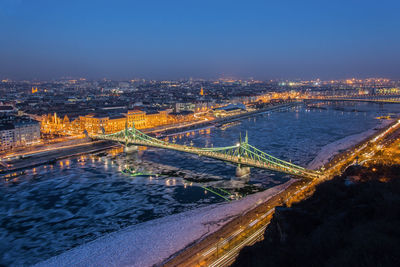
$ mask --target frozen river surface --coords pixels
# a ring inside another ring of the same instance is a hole
[[[99,237],[103,234],[116,231],[128,226],[224,201],[225,200],[204,190],[200,185],[220,187],[232,192],[243,192],[238,189],[250,186],[259,190],[266,189],[289,180],[288,176],[252,168],[250,177],[240,180],[235,178],[235,166],[214,160],[176,152],[149,148],[126,154],[117,149],[101,153],[63,160],[53,165],[42,166],[28,170],[24,174],[9,180],[2,178],[0,182],[0,265],[29,265],[49,258],[62,252]],[[377,116],[400,112],[400,105],[386,105],[345,103],[308,108],[303,106],[268,113],[242,120],[240,124],[227,128],[214,128],[178,135],[174,138],[177,143],[192,143],[198,147],[227,146],[236,143],[240,133],[248,131],[249,143],[266,152],[277,157],[306,167],[325,146],[347,136],[357,134],[372,128],[378,124]],[[155,175],[132,177],[120,172],[127,167],[135,168]],[[187,182],[182,178],[212,178],[216,181],[201,184]]]

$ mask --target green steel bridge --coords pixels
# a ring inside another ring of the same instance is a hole
[[[123,143],[127,146],[132,145],[146,146],[174,150],[189,153],[233,163],[239,165],[235,173],[240,176],[250,173],[250,167],[260,168],[284,173],[294,175],[300,177],[313,179],[322,177],[321,173],[298,166],[289,162],[284,161],[263,152],[248,143],[247,132],[244,141],[241,137],[237,144],[233,146],[222,147],[202,148],[171,143],[155,138],[145,134],[133,127],[111,134],[102,134],[90,136],[92,139],[107,140]]]

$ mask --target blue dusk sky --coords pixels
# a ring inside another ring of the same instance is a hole
[[[275,79],[336,79],[354,77],[383,77],[400,79],[400,0],[361,1],[349,0],[292,1],[288,0],[261,1],[251,0],[234,1],[216,0],[161,0],[124,1],[120,0],[0,0],[0,78],[21,79],[48,79],[64,77],[74,77],[124,79],[139,77],[154,79],[199,78],[216,78],[224,76],[240,78]]]

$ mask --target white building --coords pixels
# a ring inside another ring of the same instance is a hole
[[[40,138],[40,125],[37,121],[33,120],[22,120],[15,123],[14,124],[15,128],[14,137],[15,146],[20,146],[31,145],[39,142]]]
[[[4,125],[0,125],[0,151],[2,151],[10,149],[14,146],[14,138],[15,128],[13,124],[2,124]]]
[[[5,122],[0,125],[0,150],[2,151],[14,148],[14,147],[34,145],[40,141],[40,126],[39,122],[28,118],[16,118],[12,121]]]

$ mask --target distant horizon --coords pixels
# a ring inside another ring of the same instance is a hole
[[[136,77],[121,79],[116,79],[105,77],[98,78],[94,78],[84,77],[80,76],[80,77],[57,77],[46,79],[39,79],[35,78],[31,79],[14,79],[7,77],[0,77],[0,82],[22,82],[26,81],[31,82],[40,82],[59,81],[63,80],[92,81],[107,81],[130,82],[135,80],[156,81],[187,81],[191,80],[196,81],[213,81],[222,80],[245,81],[249,81],[272,82],[286,82],[284,81],[297,82],[316,81],[318,80],[322,82],[333,81],[343,81],[355,79],[356,80],[365,80],[372,79],[379,80],[400,81],[400,79],[394,79],[386,77],[350,77],[334,79],[322,79],[317,77],[309,79],[294,78],[292,79],[288,78],[274,79],[258,79],[254,77],[224,77],[212,78],[190,77],[185,77],[173,79],[159,79],[143,77]]]

